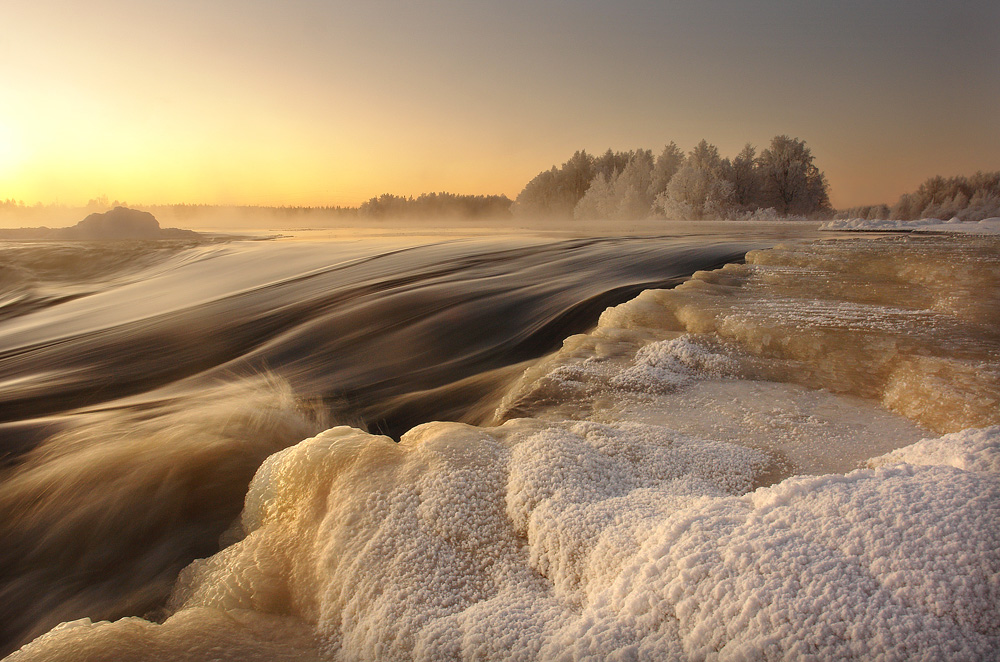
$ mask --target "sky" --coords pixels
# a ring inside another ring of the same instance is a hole
[[[928,177],[1000,169],[1000,4],[994,1],[838,0],[765,1],[415,0],[410,2],[314,0],[0,0],[0,199],[78,205],[100,196],[146,204],[354,205],[383,192],[414,196],[428,191],[515,196],[536,173],[567,160],[577,150],[660,149],[671,140],[687,151],[703,137],[733,157],[747,141],[762,149],[776,134],[804,139],[830,182],[834,207],[894,201]]]

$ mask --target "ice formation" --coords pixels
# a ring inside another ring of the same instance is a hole
[[[617,374],[611,381],[614,386],[639,390],[666,390],[687,385],[696,380],[708,377],[720,377],[732,374],[737,370],[736,362],[726,356],[710,352],[691,340],[689,336],[682,336],[671,340],[651,343],[641,348],[636,354],[632,366]]]
[[[879,239],[848,239],[748,252],[746,264],[733,264],[714,271],[696,273],[692,279],[671,290],[647,290],[631,301],[605,311],[593,333],[569,338],[558,353],[529,371],[502,405],[502,417],[536,416],[567,400],[593,399],[595,375],[620,369],[645,343],[689,333],[725,353],[745,378],[792,384],[873,400],[917,423],[943,433],[970,427],[1000,424],[1000,254],[994,237],[900,236]],[[632,373],[666,369],[645,367],[641,360]],[[569,383],[586,384],[588,388],[566,389]]]
[[[903,238],[878,243],[843,241],[750,254],[746,264],[702,274],[672,291],[649,292],[604,314],[596,331],[568,339],[561,351],[528,370],[499,409],[497,426],[479,428],[453,423],[430,423],[411,430],[398,442],[346,427],[333,428],[270,456],[251,483],[241,521],[242,539],[183,571],[162,624],[137,618],[65,624],[22,648],[11,660],[199,659],[439,660],[443,659],[576,660],[996,659],[1000,635],[1000,428],[995,425],[998,365],[994,299],[999,291],[995,245]]]
[[[962,221],[956,217],[946,221],[934,218],[928,218],[910,221],[887,219],[867,219],[859,218],[835,220],[826,222],[821,225],[820,229],[829,231],[882,232],[919,232],[950,233],[980,235],[995,235],[1000,234],[1000,218],[994,217],[975,222],[971,221]]]
[[[150,659],[158,651],[184,660],[219,654],[223,659],[298,659],[304,653],[324,659],[790,659],[987,659],[1000,642],[1000,482],[996,469],[1000,428],[959,433],[917,444],[846,475],[796,477],[748,493],[749,482],[767,466],[767,456],[745,448],[680,437],[661,427],[519,420],[491,429],[430,423],[407,434],[400,444],[348,428],[334,428],[269,458],[252,483],[243,517],[246,539],[187,569],[174,595],[175,614],[160,626],[139,619],[65,625],[21,650],[10,659]]]

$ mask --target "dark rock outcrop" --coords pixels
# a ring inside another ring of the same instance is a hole
[[[158,221],[151,213],[119,206],[107,212],[91,214],[74,226],[63,228],[22,228],[15,230],[0,230],[0,239],[41,240],[145,240],[170,239],[197,239],[201,236],[195,231],[173,228],[160,228]]]

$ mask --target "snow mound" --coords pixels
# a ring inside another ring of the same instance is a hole
[[[937,465],[954,467],[966,471],[995,474],[1000,474],[1000,427],[995,426],[979,430],[971,429],[949,434],[939,438],[925,439],[912,445],[869,460],[868,465],[874,467],[903,463],[915,465]]]
[[[730,357],[714,353],[697,343],[689,333],[675,339],[651,343],[643,347],[636,353],[633,365],[619,373],[611,381],[611,385],[628,390],[655,392],[669,390],[687,385],[699,379],[728,377],[736,373],[738,364]]]

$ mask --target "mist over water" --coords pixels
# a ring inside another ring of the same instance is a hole
[[[189,242],[115,242],[100,244],[5,244],[0,297],[0,441],[4,464],[0,494],[0,568],[0,650],[7,650],[65,620],[144,614],[161,607],[179,570],[194,558],[210,555],[241,510],[249,479],[266,456],[338,422],[396,435],[425,420],[478,420],[490,417],[505,386],[524,370],[521,363],[555,349],[567,335],[588,329],[606,307],[627,300],[645,288],[676,285],[697,270],[716,268],[767,242],[737,237],[660,237],[557,240],[531,237],[456,240],[417,245],[404,241],[193,244]]]

